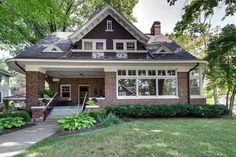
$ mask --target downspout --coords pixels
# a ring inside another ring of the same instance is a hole
[[[188,96],[188,104],[190,104],[190,83],[189,85],[190,81],[190,72],[197,68],[199,65],[199,63],[197,63],[194,67],[189,70],[187,74],[188,75],[187,82]]]

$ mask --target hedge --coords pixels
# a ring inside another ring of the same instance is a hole
[[[27,122],[31,120],[31,117],[29,112],[24,110],[20,111],[18,111],[4,112],[0,113],[0,118],[15,117],[22,117],[25,122]]]
[[[137,105],[123,105],[107,106],[106,108],[107,112],[111,112],[114,113],[121,118],[125,117],[128,118],[148,118],[169,117],[190,117],[211,118],[215,118],[219,117],[226,116],[228,115],[230,111],[224,106],[222,105],[206,105],[208,104],[200,105],[181,104],[177,105],[169,105],[165,104],[161,105],[148,105],[141,104]]]

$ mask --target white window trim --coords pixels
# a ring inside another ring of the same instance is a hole
[[[0,93],[1,96],[0,103],[3,103],[3,91],[1,89],[0,91],[1,95]]]
[[[106,26],[106,30],[104,31],[109,32],[113,32],[114,30],[113,29],[113,25],[111,20],[107,20]],[[108,29],[108,23],[112,24],[111,25],[111,29]]]
[[[117,99],[179,99],[178,79],[178,70],[176,69],[171,68],[161,69],[163,68],[157,69],[153,69],[149,68],[151,69],[118,69],[120,70],[126,70],[126,75],[123,75],[119,76],[118,74],[118,70],[116,72],[116,93]],[[156,95],[148,96],[142,96],[138,95],[138,82],[137,84],[138,79],[154,79],[156,80]],[[136,81],[136,96],[119,96],[118,87],[118,80],[121,79],[135,79]],[[158,84],[157,80],[161,78],[168,79],[168,78],[177,80],[176,81],[176,95],[159,95],[158,90]],[[175,76],[167,76],[169,75],[163,76],[158,76],[158,70],[166,70],[167,73],[167,70],[175,70],[176,74]],[[146,76],[139,76],[138,74],[138,70],[146,70]],[[156,75],[154,76],[148,76],[148,70],[156,70]],[[128,70],[136,70],[136,75],[131,75],[133,76],[128,75]]]
[[[121,39],[116,40],[118,39],[114,40],[113,41],[113,50],[120,51],[118,52],[123,52],[136,51],[137,49],[137,40],[133,40]],[[134,42],[134,47],[135,45],[134,50],[127,50],[127,43],[129,42]],[[117,50],[116,47],[116,43],[123,43],[124,49],[122,50]]]
[[[87,51],[100,52],[104,52],[102,51],[106,50],[106,39],[82,39],[82,50]],[[84,47],[84,43],[86,42],[92,42],[92,50],[85,50]],[[102,42],[103,44],[103,50],[97,50],[96,47],[96,43],[98,42]]]
[[[194,79],[199,79],[200,93],[200,95],[190,95],[190,98],[204,98],[204,94],[202,93],[204,93],[203,88],[203,82],[202,78],[203,78],[202,72],[202,68],[198,67],[199,76],[191,76],[190,74],[189,78],[190,76],[189,80]]]
[[[62,89],[63,86],[69,86],[70,88],[70,92],[69,90],[70,94],[70,97],[63,97],[64,98],[69,98],[71,101],[71,85],[69,84],[61,84],[60,87],[60,97],[62,97]]]

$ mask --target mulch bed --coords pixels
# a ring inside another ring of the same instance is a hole
[[[97,125],[94,125],[93,127],[85,129],[78,130],[72,131],[67,130],[63,131],[57,131],[54,135],[53,133],[52,137],[64,136],[74,134],[83,133],[92,131],[101,129],[101,127]]]
[[[27,124],[23,126],[18,128],[5,129],[0,131],[0,137],[2,135],[11,133],[19,130],[34,126],[36,124]]]

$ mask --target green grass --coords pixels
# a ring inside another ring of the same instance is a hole
[[[17,156],[34,157],[42,156],[53,157],[75,157],[73,156],[83,157],[158,157],[232,157],[236,156],[236,119],[158,119],[154,120],[144,120],[128,122],[99,130],[82,134],[72,135],[61,137],[50,137],[35,145],[22,154]]]

